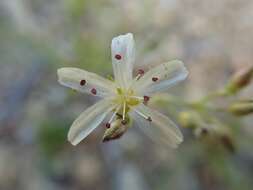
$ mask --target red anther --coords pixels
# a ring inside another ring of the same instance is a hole
[[[116,54],[115,57],[115,59],[120,60],[121,60],[122,56],[120,54]]]
[[[126,125],[127,123],[127,121],[125,120],[123,120],[121,121],[122,125]]]
[[[155,82],[159,79],[157,77],[153,77],[152,80],[154,82]]]
[[[97,90],[94,88],[92,88],[91,91],[92,94],[96,95],[97,94]]]
[[[138,72],[139,75],[144,75],[145,72],[143,71],[145,70],[139,69]]]
[[[105,127],[106,125],[106,128],[110,128],[111,126],[111,124],[110,123],[106,123]]]
[[[150,99],[150,97],[148,96],[143,96],[144,100],[144,102],[148,102]]]
[[[151,117],[149,117],[146,119],[150,122],[152,122],[152,121]]]
[[[83,86],[86,84],[86,79],[85,81],[84,79],[80,81],[80,85]]]

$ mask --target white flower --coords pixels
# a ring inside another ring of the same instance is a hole
[[[68,135],[68,140],[74,145],[76,145],[91,133],[97,127],[102,123],[105,118],[109,115],[110,119],[106,122],[106,127],[111,129],[108,138],[103,140],[110,140],[121,136],[127,130],[126,126],[130,126],[130,118],[134,119],[143,131],[147,133],[150,137],[157,136],[160,141],[169,145],[174,148],[183,141],[183,137],[180,131],[174,123],[174,122],[164,115],[148,107],[147,103],[153,94],[167,89],[180,81],[184,80],[187,76],[188,72],[181,61],[176,60],[164,63],[151,69],[145,73],[142,69],[138,71],[137,76],[133,77],[133,69],[135,54],[133,34],[130,33],[113,38],[111,45],[112,60],[114,76],[114,81],[101,77],[96,74],[76,68],[67,67],[58,70],[58,77],[61,84],[81,92],[89,93],[95,96],[101,97],[102,99],[87,109],[75,120],[70,129]]]

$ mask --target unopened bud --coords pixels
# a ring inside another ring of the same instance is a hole
[[[253,113],[253,100],[250,100],[246,101],[240,101],[233,103],[228,107],[228,111],[233,114],[238,116],[242,116],[246,115],[251,114]]]
[[[248,66],[243,68],[236,73],[235,74],[232,78],[227,87],[228,92],[232,93],[236,93],[237,92],[248,85],[249,85],[253,76],[253,64],[252,66]]]
[[[119,119],[115,120],[115,121],[111,123],[110,128],[106,129],[106,130],[103,137],[103,142],[106,142],[112,140],[118,139],[126,132],[129,127],[129,122],[128,120],[124,120],[126,123],[127,121],[127,123],[123,125],[121,119]]]
[[[196,128],[197,126],[197,117],[195,113],[186,111],[184,111],[180,113],[178,117],[179,122],[182,127],[189,128]]]
[[[198,127],[200,128],[196,128],[194,131],[194,135],[199,138],[201,137],[205,137],[210,134],[210,132],[208,128],[204,127]]]

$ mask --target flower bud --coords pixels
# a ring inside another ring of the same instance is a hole
[[[252,100],[249,100],[245,101],[240,101],[233,103],[228,107],[228,111],[233,114],[237,116],[242,116],[247,115],[253,113],[253,102]]]
[[[210,135],[210,130],[208,128],[204,127],[198,127],[200,128],[196,128],[194,131],[194,135],[198,138],[203,137],[207,137],[205,136]]]
[[[111,123],[110,128],[106,129],[106,130],[103,137],[103,142],[106,142],[112,140],[118,139],[126,132],[129,127],[129,122],[130,121],[126,120],[127,123],[126,124],[122,124],[122,119],[116,119],[115,121]]]
[[[248,85],[249,85],[253,76],[253,64],[252,66],[248,66],[243,68],[236,73],[235,74],[232,78],[227,87],[227,91],[231,93],[235,93],[237,92]]]
[[[187,128],[196,128],[198,124],[197,125],[198,121],[196,114],[192,112],[186,111],[184,111],[180,113],[178,117],[179,122],[182,127]]]

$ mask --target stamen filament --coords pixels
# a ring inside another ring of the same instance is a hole
[[[146,115],[139,111],[135,109],[134,110],[135,112],[142,117],[147,120],[151,122],[152,121],[151,117]]]
[[[141,68],[138,72],[138,73],[134,79],[135,80],[132,80],[128,89],[130,89],[136,81],[138,81],[144,74],[144,72]]]
[[[136,81],[140,79],[142,76],[142,74],[138,74],[135,78],[134,80],[136,80]]]
[[[123,106],[123,120],[125,120],[126,110],[126,101],[124,101]]]
[[[119,107],[118,106],[112,115],[109,121],[108,122],[108,123],[112,123],[112,122],[116,115],[119,110],[120,106]]]
[[[144,97],[136,96],[128,96],[131,98],[142,100],[144,99]]]

